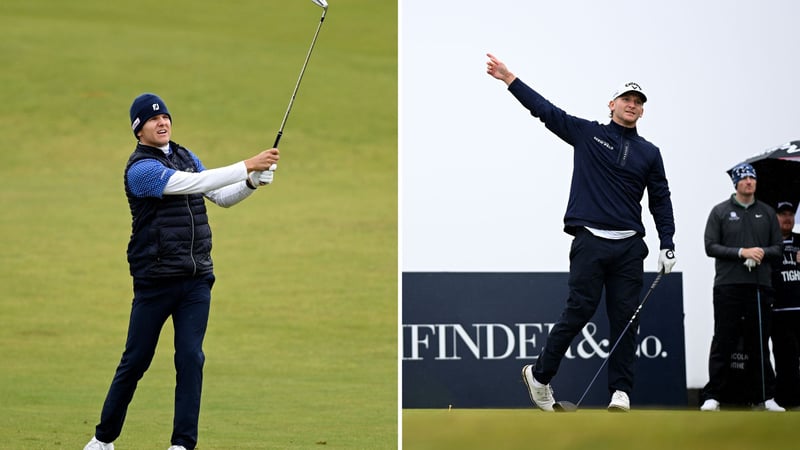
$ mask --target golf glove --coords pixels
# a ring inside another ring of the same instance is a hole
[[[658,265],[658,272],[662,272],[662,270],[664,274],[669,274],[676,262],[674,250],[668,249],[661,249],[659,256]]]
[[[757,266],[757,262],[753,259],[751,258],[747,258],[744,263],[744,264],[748,269],[748,271],[750,271]]]
[[[272,183],[274,178],[274,172],[277,168],[277,164],[273,164],[269,170],[263,171],[253,171],[248,175],[250,183],[254,186],[260,186],[267,185]]]

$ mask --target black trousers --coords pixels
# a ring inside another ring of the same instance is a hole
[[[790,408],[800,407],[800,311],[773,311],[772,316],[772,327],[771,332],[776,379],[775,398],[779,405]]]
[[[95,437],[104,442],[112,442],[120,435],[129,405],[132,399],[139,381],[149,367],[155,352],[161,330],[167,319],[171,316],[175,330],[174,337],[176,379],[173,431],[170,444],[183,446],[190,450],[195,448],[198,436],[198,425],[204,364],[205,358],[202,347],[210,311],[210,292],[214,282],[214,275],[209,275],[202,277],[159,280],[134,280],[134,295],[125,349],[103,405],[100,423],[96,426]]]
[[[596,237],[581,227],[573,240],[570,252],[569,296],[559,320],[553,327],[542,352],[538,358],[533,371],[535,379],[547,385],[556,374],[562,359],[575,337],[592,318],[601,300],[602,293],[605,288],[606,307],[610,328],[609,349],[619,337],[638,306],[643,283],[643,261],[648,251],[643,239],[637,236],[621,240],[610,240]],[[637,323],[632,323],[616,349],[609,357],[608,370],[608,392],[618,390],[631,393],[634,381],[635,344]]]
[[[773,297],[773,290],[763,287],[758,288],[756,284],[716,285],[713,290],[714,329],[709,358],[709,380],[702,392],[702,400],[713,399],[721,402],[744,403],[760,403],[775,396],[775,377],[770,359],[769,341],[770,331],[770,307]],[[744,376],[736,376],[732,366],[743,360],[745,365]],[[739,340],[743,341],[743,348],[738,348]],[[733,354],[743,354],[738,358],[732,358]]]

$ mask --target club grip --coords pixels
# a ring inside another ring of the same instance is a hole
[[[282,136],[282,131],[279,131],[276,138],[274,142],[273,148],[278,148],[279,142]]]

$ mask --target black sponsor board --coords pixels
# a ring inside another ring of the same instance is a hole
[[[475,408],[530,407],[531,403],[521,376],[521,367],[534,363],[546,340],[550,329],[560,316],[568,294],[567,272],[547,273],[405,272],[402,276],[402,404],[404,408]],[[633,407],[687,407],[682,279],[680,272],[663,276],[639,314],[635,387],[630,397]],[[614,343],[609,341],[604,298],[595,315],[573,342],[552,384],[557,400],[578,401]],[[582,406],[606,406],[610,400],[605,367],[582,402]],[[642,298],[655,278],[656,273],[645,273]]]

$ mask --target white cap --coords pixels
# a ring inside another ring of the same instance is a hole
[[[614,92],[611,100],[614,100],[628,92],[637,92],[643,97],[643,101],[646,102],[648,98],[639,84],[635,82],[626,82],[619,86]]]

